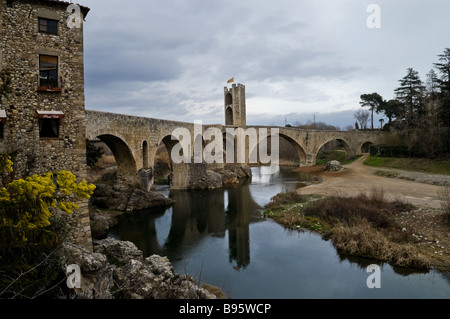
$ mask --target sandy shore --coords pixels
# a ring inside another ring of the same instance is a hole
[[[344,169],[338,172],[325,172],[323,166],[306,167],[297,169],[295,171],[309,172],[318,176],[323,180],[320,183],[314,184],[298,189],[299,194],[314,194],[328,196],[332,195],[349,196],[357,195],[362,192],[366,193],[370,193],[374,188],[383,190],[386,199],[398,199],[407,201],[417,206],[433,208],[440,208],[439,189],[443,187],[414,181],[375,175],[375,173],[378,169],[362,164],[368,155],[365,155],[352,163],[344,166]],[[403,176],[409,172],[402,171]]]

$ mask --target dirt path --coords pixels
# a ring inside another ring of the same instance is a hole
[[[298,169],[298,171],[309,172],[316,174],[323,180],[321,183],[313,184],[297,190],[300,194],[306,194],[352,196],[363,192],[370,193],[374,188],[383,190],[384,194],[387,199],[398,199],[407,201],[417,206],[432,208],[441,208],[438,191],[442,186],[438,186],[407,180],[378,176],[374,174],[377,169],[363,164],[368,155],[364,155],[352,163],[344,166],[344,170],[337,172],[325,172],[322,167],[307,167]]]

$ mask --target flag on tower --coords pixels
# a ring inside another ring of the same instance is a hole
[[[234,82],[234,77],[233,77],[227,81],[227,83],[231,83]]]

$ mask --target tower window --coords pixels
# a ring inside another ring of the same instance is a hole
[[[53,34],[57,34],[58,30],[58,22],[59,21],[50,19],[42,18],[38,18],[39,28],[39,32],[41,32]]]
[[[64,116],[63,112],[59,111],[37,111],[39,118],[39,138],[58,138],[60,129],[60,121]]]
[[[39,134],[40,138],[57,138],[59,135],[59,119],[51,119],[41,118],[43,119],[39,119]]]
[[[40,55],[39,58],[39,87],[45,87],[54,88],[58,87],[58,57],[54,56]]]
[[[4,110],[0,110],[0,139],[3,139],[4,137],[4,121],[5,123],[7,119],[6,112]]]
[[[13,8],[13,0],[8,0],[6,1],[7,7],[8,8]]]
[[[57,138],[59,135],[59,119],[39,119],[39,134],[41,138]]]

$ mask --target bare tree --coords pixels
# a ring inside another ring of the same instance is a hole
[[[355,119],[358,121],[359,127],[361,129],[367,129],[367,123],[370,116],[370,112],[366,110],[362,109],[358,109],[354,114]]]

